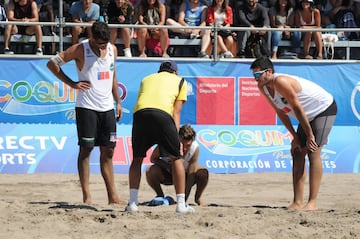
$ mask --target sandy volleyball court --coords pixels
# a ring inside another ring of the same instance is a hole
[[[196,213],[192,215],[186,215],[180,216],[175,214],[175,206],[163,206],[151,207],[144,205],[140,206],[140,212],[135,214],[125,213],[123,205],[108,206],[104,185],[100,175],[91,175],[91,187],[93,199],[93,204],[87,205],[81,203],[81,192],[77,175],[69,174],[50,174],[12,175],[0,174],[0,238],[9,238],[13,239],[22,238],[84,238],[88,239],[111,238],[183,238],[206,238],[210,239],[223,238],[360,238],[360,192],[359,188],[360,178],[357,174],[325,174],[319,196],[319,204],[320,210],[313,212],[297,212],[285,210],[292,198],[291,175],[287,173],[254,173],[252,174],[211,174],[209,184],[204,196],[209,205],[205,207],[195,206]],[[116,175],[117,188],[121,196],[128,200],[128,175]],[[143,175],[139,200],[143,203],[152,199],[155,195],[147,184]],[[166,194],[175,197],[173,187],[165,187]],[[194,189],[188,202],[193,204]]]

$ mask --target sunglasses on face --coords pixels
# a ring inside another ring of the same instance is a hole
[[[254,72],[253,73],[254,78],[257,79],[261,77],[267,70],[268,72],[268,69],[265,69],[265,70]]]

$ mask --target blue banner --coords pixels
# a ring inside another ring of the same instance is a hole
[[[273,111],[258,91],[250,70],[250,62],[195,62],[178,60],[179,74],[188,81],[188,100],[183,109],[181,119],[182,124],[191,123],[197,131],[197,140],[200,145],[200,163],[214,173],[273,172],[291,172],[290,136]],[[46,67],[47,59],[0,59],[1,69],[0,76],[0,173],[77,173],[77,139],[74,110],[77,92],[55,78]],[[295,61],[288,63],[278,63],[274,66],[276,72],[298,75],[316,82],[334,95],[338,105],[338,115],[331,133],[329,145],[325,146],[322,155],[324,172],[333,173],[359,173],[360,153],[358,147],[360,141],[360,65],[356,63],[341,64],[337,63],[299,63]],[[131,160],[131,127],[133,110],[141,80],[144,76],[157,72],[160,61],[130,61],[118,60],[116,64],[120,95],[123,103],[124,115],[118,126],[118,136],[114,159],[114,169],[116,173],[127,173]],[[91,158],[91,172],[99,173],[99,151],[95,148]],[[71,62],[64,65],[63,69],[74,81],[78,80],[75,64]],[[144,162],[144,170],[150,162],[147,158]]]

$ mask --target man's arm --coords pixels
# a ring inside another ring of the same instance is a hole
[[[115,65],[117,64],[114,64],[114,68],[113,83],[112,92],[114,101],[116,102],[116,106],[115,113],[117,122],[118,121],[122,118],[122,113],[123,115],[121,101],[118,89],[118,84],[116,72],[116,68]],[[117,51],[117,47],[114,45],[112,45],[112,46],[114,50],[114,62],[116,62]]]
[[[277,90],[288,102],[292,109],[293,109],[297,119],[302,127],[307,137],[307,145],[309,149],[313,151],[317,150],[318,147],[315,141],[315,137],[312,130],[310,123],[305,113],[303,108],[300,103],[297,96],[294,84],[289,81],[287,76],[279,76],[281,77],[277,77],[275,82],[275,86]]]
[[[71,87],[75,89],[86,90],[90,88],[91,86],[89,82],[84,81],[80,82],[76,82],[74,81],[67,75],[62,71],[61,66],[66,63],[72,60],[76,60],[77,67],[82,67],[83,63],[83,47],[81,43],[72,46],[65,51],[61,52],[50,59],[47,64],[48,69],[60,80]]]
[[[176,100],[174,104],[174,108],[173,117],[177,130],[178,132],[180,128],[180,116],[183,104],[184,104],[184,101],[180,100]]]
[[[189,165],[188,165],[186,181],[185,188],[185,192],[186,198],[188,197],[192,187],[193,186],[195,182],[195,178],[196,170],[197,170],[199,166],[198,163],[199,152],[199,148],[198,146],[189,162]]]

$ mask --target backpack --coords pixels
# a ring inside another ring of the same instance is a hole
[[[266,56],[268,57],[270,56],[270,52],[267,46],[267,43],[264,37],[259,35],[253,34],[251,34],[249,38],[247,40],[245,48],[245,56],[249,58],[258,58],[262,56]]]

